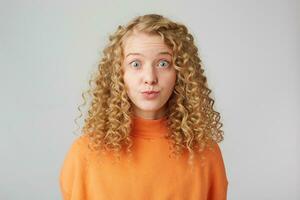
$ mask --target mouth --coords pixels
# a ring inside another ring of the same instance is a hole
[[[145,94],[148,94],[159,93],[159,91],[145,91],[141,93]]]
[[[159,96],[160,92],[158,91],[146,91],[142,92],[143,97],[148,100],[154,99]]]

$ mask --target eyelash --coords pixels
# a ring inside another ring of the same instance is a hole
[[[165,61],[167,64],[167,66],[162,68],[168,68],[168,67],[170,64],[170,62],[166,60],[162,59],[164,60],[159,60],[161,61]],[[136,62],[137,61],[139,60],[135,60],[129,63],[132,67],[132,63]],[[136,68],[138,67],[134,67],[132,68]]]

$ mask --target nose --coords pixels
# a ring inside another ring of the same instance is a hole
[[[157,77],[158,79],[157,74],[155,67],[150,66],[146,66],[144,72],[144,83],[147,84],[151,85],[154,84],[158,82]]]

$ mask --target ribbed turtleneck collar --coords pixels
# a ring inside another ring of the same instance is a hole
[[[157,119],[147,119],[137,116],[133,116],[132,119],[133,126],[132,131],[132,135],[135,137],[155,138],[161,138],[166,136],[169,130],[167,124],[167,117],[165,116],[161,118]]]

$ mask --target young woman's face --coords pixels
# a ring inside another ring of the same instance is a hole
[[[124,59],[122,65],[124,72],[124,80],[128,96],[132,102],[133,110],[135,115],[148,119],[155,119],[163,117],[165,114],[166,108],[166,104],[173,91],[176,80],[176,71],[172,64],[172,51],[163,41],[159,35],[150,35],[140,32],[136,32],[125,38],[123,45],[123,51]],[[156,91],[159,93],[149,95],[142,93],[145,91]]]

